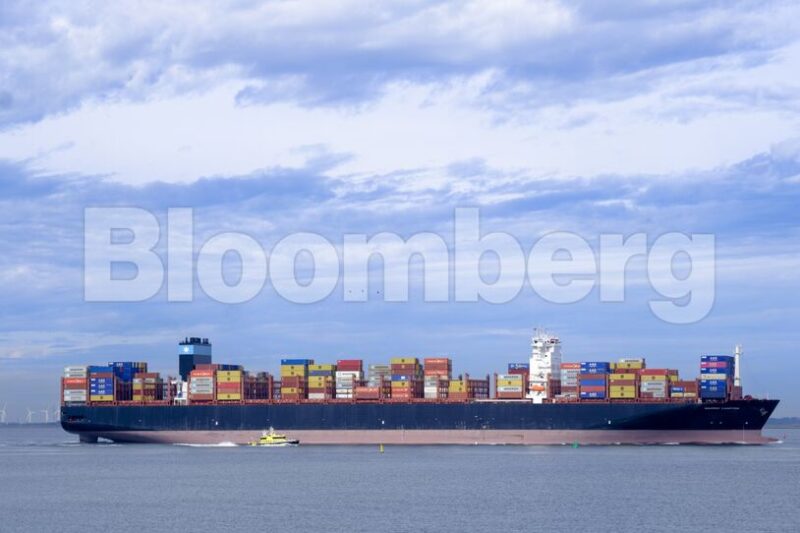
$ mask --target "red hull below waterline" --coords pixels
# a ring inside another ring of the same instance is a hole
[[[722,444],[766,444],[777,440],[762,435],[761,431],[721,430],[686,430],[664,431],[640,430],[291,430],[275,428],[278,432],[286,434],[288,438],[300,440],[301,444],[320,445],[368,445],[385,444],[408,445],[563,445],[567,444],[594,445],[607,445]],[[131,431],[89,432],[80,434],[81,441],[94,441],[99,437],[117,442],[191,444],[220,444],[225,443],[246,444],[259,438],[262,431]]]

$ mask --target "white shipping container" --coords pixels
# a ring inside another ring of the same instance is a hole
[[[516,387],[507,386],[503,387],[497,387],[497,392],[522,392],[522,387]]]
[[[497,376],[498,380],[515,380],[522,381],[523,377],[522,375],[514,374],[500,374]]]
[[[724,381],[728,379],[728,375],[724,373],[716,373],[712,374],[701,374],[701,380],[719,380]]]
[[[327,398],[328,396],[324,393],[308,393],[308,399],[315,400],[322,400]]]

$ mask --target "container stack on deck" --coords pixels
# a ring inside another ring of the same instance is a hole
[[[113,367],[109,366],[88,366],[89,382],[89,400],[92,402],[113,402],[115,398],[115,391]]]
[[[677,380],[670,383],[670,398],[698,398],[698,385],[696,381]]]
[[[164,400],[164,388],[162,379],[158,373],[152,373],[142,372],[137,374],[133,377],[132,384],[132,400],[135,402],[152,402]]]
[[[496,397],[499,399],[520,399],[525,397],[526,393],[526,387],[528,380],[527,368],[520,368],[520,363],[512,363],[508,365],[508,374],[503,374],[495,375],[495,385]]]
[[[391,395],[391,366],[388,364],[370,364],[368,368],[368,378],[366,386],[376,390],[362,393],[359,399],[374,399],[376,394],[378,398],[389,398]]]
[[[315,362],[311,359],[281,359],[281,399],[294,401],[307,399],[307,389],[308,367]]]
[[[67,366],[64,370],[62,381],[62,399],[65,404],[76,403],[84,403],[88,401],[88,367],[84,366]]]
[[[243,398],[243,372],[241,369],[231,370],[218,370],[216,372],[216,392],[218,401],[241,401]]]
[[[395,357],[390,359],[391,377],[391,399],[410,399],[422,397],[422,389],[423,385],[422,376],[422,368],[417,358],[407,357]]]
[[[450,380],[452,376],[452,361],[448,358],[424,358],[423,373],[424,384],[423,397],[430,399],[442,399],[447,397],[447,393]]]
[[[190,402],[213,402],[215,399],[215,370],[212,365],[200,365],[206,368],[196,368],[189,373],[188,398]]]
[[[580,362],[580,373],[578,377],[579,385],[579,395],[580,399],[589,400],[595,400],[606,399],[608,387],[608,378],[610,370],[610,363],[606,362]]]
[[[560,366],[561,374],[561,397],[569,399],[578,398],[579,392],[579,376],[581,367],[580,363],[568,362],[562,362]]]
[[[667,369],[644,369],[640,371],[640,397],[648,399],[664,399],[668,398],[669,386],[669,379],[670,371]]]
[[[281,381],[277,382],[266,372],[248,373],[239,365],[196,363],[188,374],[188,382],[169,378],[165,380],[157,373],[147,372],[147,364],[139,362],[114,362],[104,366],[67,366],[62,377],[62,400],[64,404],[135,402],[140,403],[173,401],[203,403],[282,400],[287,401],[323,401],[336,399],[413,401],[417,399],[465,401],[490,397],[490,379],[471,379],[466,374],[453,380],[451,358],[426,358],[423,365],[416,357],[394,357],[389,364],[370,364],[367,382],[363,380],[363,361],[359,359],[343,359],[334,364],[315,364],[313,359],[282,359],[280,369]],[[646,368],[644,359],[621,359],[615,363],[596,361],[574,363],[562,362],[549,399],[553,401],[617,401],[722,400],[741,397],[740,389],[734,387],[735,357],[721,355],[703,355],[700,361],[701,375],[699,380],[681,380],[676,369]],[[494,374],[494,397],[503,400],[522,400],[528,396],[528,363],[509,363],[506,374]]]
[[[311,364],[308,369],[309,374],[308,379],[308,399],[313,400],[324,400],[333,398],[335,390],[335,379],[336,365],[330,364]]]
[[[703,355],[701,358],[700,396],[705,399],[724,399],[730,394],[733,384],[733,379],[735,371],[735,361],[733,357],[721,355]]]
[[[621,399],[632,400],[637,398],[637,389],[639,385],[639,374],[632,372],[628,372],[622,373],[622,370],[618,370],[617,373],[609,374],[609,398],[614,399]]]
[[[243,392],[245,400],[267,400],[273,398],[273,389],[274,379],[268,372],[259,372],[255,373],[247,372],[244,377]]]
[[[335,382],[336,388],[335,394],[336,398],[350,399],[354,398],[354,390],[360,383],[363,378],[363,361],[359,359],[343,359],[336,362]]]

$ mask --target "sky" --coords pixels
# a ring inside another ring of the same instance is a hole
[[[114,2],[3,2],[0,6],[0,380],[0,402],[13,420],[57,402],[60,367],[124,359],[147,360],[158,371],[175,373],[177,341],[188,335],[211,338],[217,360],[243,363],[248,369],[275,371],[282,354],[303,355],[326,361],[348,356],[379,363],[394,355],[453,356],[455,370],[479,375],[502,370],[508,362],[527,360],[532,329],[542,325],[560,336],[566,361],[645,356],[651,366],[672,367],[693,378],[702,353],[731,353],[736,342],[744,345],[743,382],[747,393],[783,399],[777,416],[799,416],[800,216],[800,5],[790,1],[608,1],[384,2],[377,5],[345,0],[241,2]],[[339,246],[345,234],[391,232],[407,237],[422,231],[452,236],[455,208],[479,207],[482,230],[512,233],[526,249],[552,231],[573,231],[595,246],[600,233],[646,234],[650,240],[669,232],[714,234],[716,255],[714,306],[702,320],[682,325],[663,322],[648,309],[654,289],[636,276],[643,266],[635,263],[624,303],[601,302],[596,289],[578,303],[554,305],[527,288],[509,303],[424,302],[418,275],[406,303],[386,302],[375,293],[365,302],[344,302],[341,283],[327,299],[311,304],[289,303],[269,286],[249,302],[232,305],[213,301],[197,290],[193,302],[168,302],[164,290],[143,302],[98,303],[84,301],[84,208],[126,205],[150,210],[163,224],[169,207],[193,208],[196,248],[220,231],[245,232],[269,250],[286,234],[314,231]]]

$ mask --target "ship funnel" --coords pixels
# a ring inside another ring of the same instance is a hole
[[[740,369],[741,363],[740,363],[742,352],[742,347],[739,343],[735,346],[734,359],[734,386],[741,387]]]

